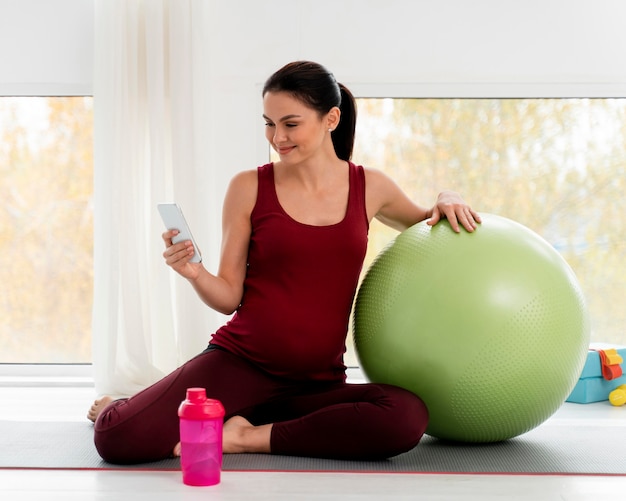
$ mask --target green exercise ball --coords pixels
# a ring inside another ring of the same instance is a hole
[[[400,234],[376,257],[357,291],[353,316],[353,331],[356,350],[362,369],[369,380],[403,387],[421,397],[428,407],[430,419],[426,434],[446,440],[477,443],[502,441],[530,431],[550,417],[564,402],[575,386],[585,361],[590,339],[590,323],[584,296],[572,270],[563,258],[542,238],[524,226],[506,218],[490,214],[481,214],[482,224],[472,233],[455,233],[445,219],[432,228],[423,221]]]

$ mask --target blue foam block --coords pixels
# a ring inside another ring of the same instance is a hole
[[[580,377],[581,379],[593,377],[602,377],[600,356],[598,352],[592,349],[590,349]],[[609,348],[617,349],[617,353],[621,356],[624,361],[626,361],[626,348],[621,348],[608,346],[604,347],[599,347],[602,345],[592,345],[592,348],[603,349],[611,349]],[[626,368],[626,364],[622,363],[622,369]]]
[[[577,383],[569,397],[567,398],[567,402],[584,403],[590,403],[609,400],[608,399],[610,392],[617,388],[619,386],[626,383],[626,376],[621,376],[623,377],[608,381],[602,378],[590,378],[580,379]]]
[[[591,403],[609,400],[609,393],[619,386],[626,383],[626,348],[602,344],[592,344],[588,353],[586,361],[579,380],[567,400],[567,402],[584,403]],[[616,349],[618,353],[624,361],[621,365],[624,375],[618,378],[611,380],[603,379],[600,356],[597,349]]]

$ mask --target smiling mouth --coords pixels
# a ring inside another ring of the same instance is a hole
[[[288,147],[276,147],[276,150],[278,154],[283,155],[287,154],[293,150],[294,148],[295,150],[295,146],[292,146]]]

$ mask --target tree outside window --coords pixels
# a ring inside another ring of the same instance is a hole
[[[441,189],[458,190],[475,209],[513,219],[538,233],[560,252],[576,273],[588,302],[592,320],[592,341],[626,345],[626,310],[617,306],[626,293],[626,275],[622,272],[626,254],[626,220],[622,216],[626,209],[626,99],[358,99],[359,115],[354,161],[387,172],[419,204],[430,206]],[[364,269],[396,233],[375,222],[370,231],[370,246]]]
[[[1,97],[0,102],[0,281],[3,287],[0,296],[0,363],[83,363],[91,361],[91,319],[93,276],[93,222],[92,199],[93,192],[92,97]]]

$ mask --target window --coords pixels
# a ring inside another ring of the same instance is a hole
[[[592,341],[626,345],[626,310],[615,306],[625,296],[626,284],[622,270],[626,254],[626,221],[623,216],[626,212],[626,99],[363,99],[358,99],[359,113],[354,159],[359,163],[386,171],[418,204],[431,205],[440,189],[456,189],[479,211],[493,213],[518,221],[541,235],[561,253],[576,273],[587,299],[592,319]],[[370,246],[364,269],[368,267],[374,257],[397,233],[374,221],[370,230]],[[349,344],[348,364],[356,363]]]
[[[92,138],[93,122],[91,97],[0,97],[0,236],[0,282],[3,290],[0,296],[0,363],[86,363],[91,361],[91,319],[93,276],[93,213],[92,209],[93,179]]]

